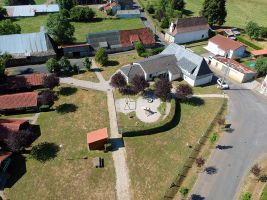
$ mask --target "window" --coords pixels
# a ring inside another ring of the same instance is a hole
[[[202,34],[202,38],[204,38],[204,34]]]

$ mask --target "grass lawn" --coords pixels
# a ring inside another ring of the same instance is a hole
[[[47,3],[48,0],[35,0],[35,2],[38,6],[38,4],[43,4]]]
[[[207,99],[203,105],[197,106],[186,104],[181,104],[180,120],[178,125],[168,131],[150,135],[135,137],[125,137],[124,139],[127,152],[128,167],[130,172],[131,184],[134,195],[134,199],[141,199],[152,200],[161,199],[170,185],[178,170],[180,169],[192,150],[186,146],[187,141],[190,145],[194,145],[198,140],[201,135],[207,128],[215,116],[216,112],[224,101],[221,99]]]
[[[27,172],[21,177],[11,189],[4,189],[8,199],[77,199],[115,199],[115,180],[113,163],[111,153],[106,153],[95,151],[90,153],[87,149],[86,140],[86,133],[93,130],[105,127],[109,127],[109,123],[106,98],[105,93],[93,91],[85,91],[81,89],[71,88],[69,86],[63,85],[60,90],[62,95],[59,96],[59,100],[55,104],[56,111],[41,113],[38,122],[41,128],[41,136],[34,142],[33,146],[43,142],[47,142],[62,146],[54,159],[42,163],[29,157],[29,155],[25,155]],[[97,156],[105,158],[105,167],[101,169],[92,168],[92,158]],[[87,155],[88,159],[81,159]]]
[[[194,95],[195,94],[222,94],[223,92],[222,90],[218,89],[216,84],[211,84],[213,85],[207,85],[195,87],[192,87]],[[173,87],[177,87],[180,84],[189,84],[185,81],[183,80],[181,81],[173,81],[172,84],[173,82]]]
[[[93,71],[81,71],[80,74],[73,75],[72,77],[76,79],[88,81],[94,82],[98,83],[99,81],[96,75]]]
[[[209,41],[199,41],[201,42],[197,42],[184,45],[188,48],[189,48],[197,54],[198,54],[200,55],[208,52],[209,51],[203,48],[203,47],[207,46],[208,42]]]
[[[142,60],[143,58],[139,56],[138,55],[136,51],[128,53],[118,55],[114,54],[115,55],[109,55],[109,62],[107,66],[101,67],[98,65],[103,71],[101,72],[105,80],[109,80],[112,75],[121,67],[127,64],[131,63],[135,61]]]

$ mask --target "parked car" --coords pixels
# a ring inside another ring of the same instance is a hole
[[[229,85],[220,78],[218,79],[217,80],[218,88],[225,89],[229,89]]]

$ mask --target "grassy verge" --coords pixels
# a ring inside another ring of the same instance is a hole
[[[114,54],[115,55],[109,55],[109,61],[107,65],[103,67],[102,67],[98,65],[102,71],[103,72],[101,72],[105,80],[109,80],[112,75],[119,69],[123,66],[127,64],[129,64],[138,60],[139,60],[143,59],[135,52],[130,52],[132,53],[127,53],[118,55]]]
[[[0,119],[3,118],[19,118],[30,117],[34,116],[35,113],[28,113],[24,114],[12,115],[2,115],[1,114]]]
[[[72,76],[73,78],[81,80],[89,81],[98,83],[99,81],[96,75],[93,71],[81,71],[80,74],[76,74]]]
[[[201,41],[199,42],[198,42],[187,44],[184,45],[188,48],[189,48],[197,54],[199,54],[199,55],[209,52],[205,49],[204,48],[206,45],[207,47],[208,41]]]
[[[132,187],[134,195],[134,199],[154,199],[152,200],[160,199],[164,196],[165,192],[178,170],[182,167],[192,150],[186,146],[186,143],[190,143],[191,145],[195,145],[201,135],[207,128],[215,116],[214,110],[219,108],[222,103],[222,99],[207,99],[202,105],[190,104],[181,104],[176,111],[176,115],[179,115],[177,123],[174,127],[157,134],[152,134],[136,137],[126,137],[124,138],[127,151],[128,166],[129,168]],[[132,127],[136,129],[138,127]]]
[[[27,154],[23,155],[26,160],[26,170],[24,175],[10,188],[4,191],[8,199],[64,199],[116,199],[115,194],[115,180],[113,163],[111,153],[105,153],[98,151],[88,151],[86,143],[86,133],[99,128],[109,127],[109,123],[106,100],[106,97],[104,93],[93,91],[85,91],[81,89],[71,88],[67,86],[61,86],[59,99],[55,104],[56,111],[41,113],[38,122],[41,128],[41,136],[34,142],[33,146],[45,141],[53,144],[62,146],[54,159],[47,161],[43,163],[33,159]],[[92,166],[92,158],[98,156],[105,158],[105,167],[102,169],[97,169]],[[15,170],[11,173],[15,176],[17,172],[22,170],[16,161],[13,161],[14,165],[11,169]],[[88,157],[88,159],[80,159],[84,157]]]

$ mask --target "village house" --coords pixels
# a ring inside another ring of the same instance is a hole
[[[171,43],[175,43],[179,44],[191,42],[205,39],[209,37],[209,30],[210,28],[208,24],[207,19],[203,17],[190,17],[188,18],[179,18],[175,23],[171,23],[171,24],[168,30],[165,34],[165,40]]]
[[[155,45],[155,40],[152,31],[148,28],[139,28],[141,29],[125,30],[117,30],[107,31],[103,32],[89,33],[87,39],[88,44],[90,44],[93,49],[96,50],[99,48],[105,48],[108,53],[113,52],[125,51],[134,49],[134,42],[138,42],[139,41],[146,47],[151,47]]]
[[[229,58],[234,58],[243,57],[246,50],[246,46],[242,43],[231,39],[226,37],[219,34],[209,39],[206,49],[212,53],[212,54],[220,56],[226,56]]]
[[[214,69],[223,73],[233,80],[238,82],[241,83],[247,82],[255,79],[257,75],[257,72],[254,70],[232,59],[230,59],[222,57],[213,57],[211,60],[210,66]]]
[[[141,61],[132,63],[121,68],[120,72],[125,76],[128,83],[133,79],[135,75],[143,75],[147,81],[150,81],[157,77],[163,77],[167,78],[171,81],[183,78],[187,82],[192,86],[197,86],[209,83],[212,80],[213,74],[209,67],[204,58],[183,47],[173,43],[168,46],[163,52],[159,54],[145,59]]]
[[[41,5],[26,5],[8,6],[4,6],[4,7],[7,11],[8,17],[12,18],[27,17],[31,17],[42,14],[52,13],[59,12],[59,5],[57,4],[43,4]]]
[[[7,63],[8,66],[12,66],[30,64],[44,63],[50,58],[56,58],[57,52],[57,47],[51,37],[47,34],[43,32],[39,32],[35,33],[20,34],[4,35],[0,35],[0,53],[2,54],[7,53],[12,55],[12,59]]]

